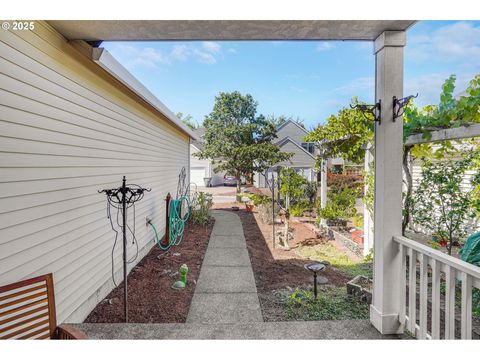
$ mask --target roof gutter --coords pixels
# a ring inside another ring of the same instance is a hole
[[[191,138],[195,140],[198,139],[198,135],[189,128],[180,120],[176,117],[174,113],[170,110],[138,80],[124,67],[104,48],[92,48],[92,60],[109,73],[135,93],[152,106]]]

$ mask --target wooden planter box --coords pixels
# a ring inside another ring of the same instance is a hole
[[[370,304],[372,300],[372,294],[371,290],[372,284],[372,280],[362,275],[358,275],[347,283],[347,293],[360,299]]]

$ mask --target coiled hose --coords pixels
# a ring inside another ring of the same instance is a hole
[[[191,210],[189,201],[187,197],[182,196],[179,198],[170,200],[169,213],[169,243],[165,245],[162,245],[158,235],[157,229],[153,223],[149,222],[153,229],[155,234],[155,238],[157,246],[162,250],[166,251],[173,245],[177,246],[182,242],[185,225],[190,215]],[[185,215],[182,218],[182,206],[184,202],[186,211]]]

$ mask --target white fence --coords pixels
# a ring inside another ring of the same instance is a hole
[[[461,307],[460,335],[461,339],[472,339],[472,288],[480,289],[480,268],[450,256],[404,237],[400,236],[393,239],[399,244],[401,260],[401,293],[402,298],[400,314],[400,322],[416,337],[420,339],[455,339],[456,282],[460,281],[461,285],[460,307]],[[444,288],[444,321],[441,325],[441,302],[442,292],[440,288]],[[419,276],[418,298],[417,300],[417,275]],[[431,280],[431,286],[429,286],[429,276]],[[429,301],[431,304],[429,312]],[[443,281],[445,285],[441,286]]]

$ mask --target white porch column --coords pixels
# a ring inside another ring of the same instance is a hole
[[[375,178],[374,243],[374,272],[372,304],[370,310],[370,322],[383,334],[391,334],[404,332],[399,320],[400,301],[404,295],[400,293],[399,285],[400,281],[400,258],[398,248],[393,241],[393,235],[401,235],[402,211],[402,145],[403,119],[398,117],[394,123],[392,119],[393,95],[400,99],[403,95],[403,48],[406,43],[406,35],[404,31],[385,31],[375,40],[374,51],[376,58],[375,97],[377,101],[381,100],[381,124],[375,123]]]
[[[363,215],[364,221],[364,244],[363,255],[367,256],[370,251],[373,247],[374,242],[373,231],[373,220],[369,210],[364,203],[364,211]],[[364,168],[365,174],[369,174],[370,170],[371,163],[373,160],[373,154],[372,152],[373,148],[370,143],[366,145],[365,155],[365,159]],[[367,182],[365,184],[364,192],[366,196],[368,191],[369,191]]]
[[[320,205],[322,209],[325,208],[327,201],[327,159],[324,158],[326,157],[322,157],[321,161],[320,172],[320,185],[321,187],[320,192],[321,190],[320,197]],[[327,224],[326,219],[322,218],[320,222],[320,226],[326,226]]]

